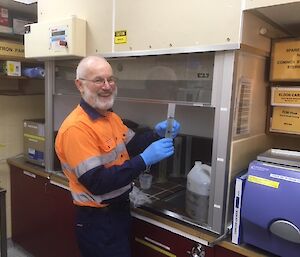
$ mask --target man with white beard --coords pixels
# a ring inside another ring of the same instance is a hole
[[[163,121],[157,124],[153,131],[149,131],[142,134],[136,134],[123,123],[120,117],[111,110],[117,93],[117,79],[113,75],[113,71],[107,60],[99,56],[88,56],[81,60],[77,67],[75,84],[80,92],[81,96],[80,104],[69,114],[62,124],[56,137],[55,148],[61,163],[63,171],[69,181],[69,185],[76,209],[76,234],[79,248],[83,257],[130,257],[130,233],[131,221],[129,199],[129,194],[132,189],[132,182],[147,166],[157,163],[175,153],[172,139],[164,137],[167,126],[167,121]],[[172,131],[173,139],[178,133],[181,126],[178,122],[174,121]]]

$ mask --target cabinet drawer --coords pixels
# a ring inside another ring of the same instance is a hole
[[[198,243],[184,237],[171,232],[143,221],[134,218],[133,223],[133,256],[136,257],[158,257],[162,256],[179,257],[189,257],[191,252],[192,248],[199,245]],[[205,251],[205,257],[214,257],[213,250],[214,249],[204,246],[203,245],[201,249]]]

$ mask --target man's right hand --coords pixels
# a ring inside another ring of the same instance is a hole
[[[154,142],[145,149],[143,153],[140,154],[146,165],[146,166],[154,164],[174,154],[174,150],[173,141],[171,138],[163,138]]]

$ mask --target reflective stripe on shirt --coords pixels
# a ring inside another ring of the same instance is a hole
[[[130,129],[129,128],[125,138],[125,144],[126,144],[135,136],[135,132]]]
[[[82,175],[86,172],[98,166],[106,165],[107,164],[116,160],[120,154],[126,151],[126,147],[124,143],[120,143],[122,144],[117,145],[117,147],[110,152],[106,154],[104,154],[100,156],[93,157],[80,163],[77,167],[73,168],[73,169],[70,167],[65,163],[62,164],[62,167],[74,173],[75,173],[76,177],[80,177]]]
[[[92,202],[102,203],[102,201],[112,199],[117,197],[121,195],[130,189],[131,189],[131,183],[123,187],[110,192],[102,195],[93,195],[85,193],[80,193],[72,192],[73,199],[77,202],[83,203]]]

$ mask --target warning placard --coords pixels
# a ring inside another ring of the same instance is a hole
[[[117,44],[123,44],[127,43],[127,31],[125,30],[121,30],[119,31],[115,31],[114,43]]]

